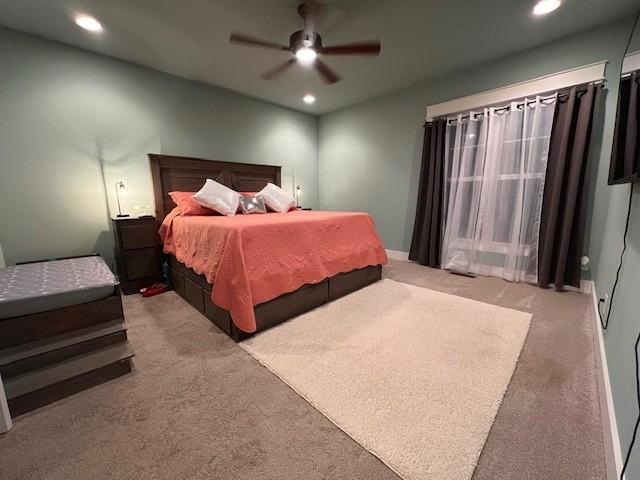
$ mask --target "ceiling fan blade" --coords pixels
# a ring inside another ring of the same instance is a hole
[[[252,36],[233,32],[235,33],[231,33],[229,40],[232,43],[242,45],[275,49],[279,50],[290,51],[290,47],[282,45],[267,40],[263,40]]]
[[[332,84],[337,82],[342,78],[327,65],[319,59],[317,57],[314,62],[314,67],[318,72],[321,76],[324,82],[328,84]]]
[[[370,55],[374,56],[379,54],[381,50],[381,43],[378,41],[370,41],[368,42],[358,42],[340,45],[325,47],[323,47],[320,53],[327,55]]]
[[[266,80],[270,80],[277,76],[281,74],[292,66],[296,61],[295,57],[289,60],[266,72],[261,75],[261,79],[262,78]]]

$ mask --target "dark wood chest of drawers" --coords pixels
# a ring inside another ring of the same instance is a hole
[[[157,232],[156,219],[152,217],[140,218],[116,218],[112,219],[116,248],[116,259],[119,278],[122,289],[125,294],[137,293],[140,289],[162,280],[161,269],[159,236]]]

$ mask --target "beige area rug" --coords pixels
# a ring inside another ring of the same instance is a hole
[[[531,318],[529,314],[386,279],[244,341],[241,346],[349,435],[407,480],[461,480],[470,479],[513,372],[528,331]]]

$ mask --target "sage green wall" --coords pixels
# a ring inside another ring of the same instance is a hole
[[[496,88],[598,61],[611,60],[606,73],[614,79],[624,47],[628,22],[624,21],[575,36],[449,76],[435,79],[408,89],[322,116],[320,122],[319,166],[320,170],[320,208],[365,210],[373,214],[387,248],[407,252],[410,246],[415,210],[426,105],[448,100]],[[617,85],[609,81],[609,96],[617,95]],[[612,108],[607,109],[607,129],[612,122],[613,116]],[[598,157],[601,149],[597,140],[596,151]]]
[[[591,272],[585,272],[585,276],[594,278],[599,295],[610,290],[619,254],[626,210],[628,186],[607,187],[608,168],[612,141],[620,64],[633,19],[628,19],[527,51],[514,56],[438,79],[321,117],[319,155],[320,207],[324,209],[363,210],[372,213],[387,249],[409,251],[415,212],[425,112],[425,106],[608,59],[606,104],[594,133],[590,152],[589,167],[593,173],[590,185],[588,234],[585,251],[591,258]],[[633,349],[633,342],[640,327],[640,305],[634,292],[640,282],[640,189],[638,190],[629,250],[621,286],[616,296],[616,307],[610,331],[605,334],[606,350],[622,447],[625,451],[629,444],[637,412]],[[635,454],[631,478],[640,478],[640,454]]]
[[[317,161],[317,121],[315,117],[222,90],[6,29],[0,29],[0,240],[6,263],[98,251],[111,261],[113,249],[107,201],[115,213],[114,182],[122,178],[130,187],[123,206],[131,213],[134,205],[154,207],[146,153],[166,153],[241,162],[283,165],[283,187],[292,191],[294,183],[302,185],[304,205],[317,207],[318,166]]]
[[[603,334],[618,425],[624,457],[631,439],[638,410],[635,376],[634,351],[635,341],[640,331],[640,297],[638,293],[640,282],[640,184],[635,183],[628,235],[627,240],[628,244],[608,328]],[[599,233],[598,251],[592,248],[592,253],[598,260],[598,267],[593,277],[598,298],[603,298],[606,293],[610,297],[623,246],[623,238],[632,184],[600,188],[596,199],[599,210],[594,213],[593,229]],[[640,446],[636,442],[626,479],[640,479]],[[628,53],[640,52],[640,28],[636,28]],[[598,182],[600,186],[606,184],[605,158],[603,158],[602,171]],[[600,308],[605,316],[610,305],[608,302]]]

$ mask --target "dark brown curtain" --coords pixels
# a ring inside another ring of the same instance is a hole
[[[640,85],[638,84],[640,71],[635,71],[629,76],[620,80],[619,95],[611,164],[610,162],[609,184],[619,183],[624,180],[628,181],[640,173],[638,169],[638,139],[640,135],[638,117],[640,113]]]
[[[589,145],[592,127],[601,90],[599,86],[591,85],[581,88],[575,87],[559,97],[552,129],[540,228],[538,268],[538,284],[544,288],[554,284],[556,289],[561,289],[566,285],[579,287],[581,266],[580,259],[583,254],[583,247],[586,217],[585,178]]]
[[[446,119],[441,119],[426,124],[424,134],[422,160],[415,220],[409,259],[430,267],[440,267],[442,232],[443,178],[445,151]]]

